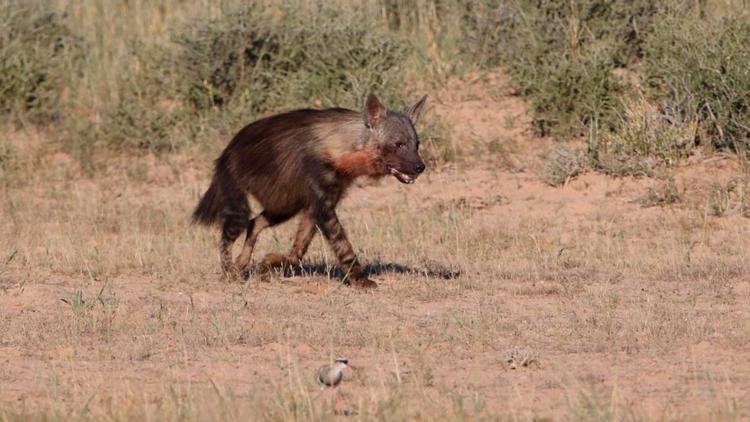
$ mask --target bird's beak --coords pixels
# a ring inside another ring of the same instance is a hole
[[[353,370],[359,370],[359,368],[350,364],[348,364],[347,367]]]

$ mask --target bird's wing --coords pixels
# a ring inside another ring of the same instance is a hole
[[[321,387],[325,387],[328,386],[326,382],[326,376],[329,370],[329,365],[322,365],[317,372],[316,377],[316,381]]]

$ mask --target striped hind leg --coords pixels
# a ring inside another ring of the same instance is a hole
[[[247,213],[240,211],[235,212],[225,212],[224,220],[219,248],[221,265],[224,276],[228,279],[235,279],[239,274],[237,267],[233,264],[232,255],[232,247],[239,236],[248,226],[249,222]]]
[[[306,211],[303,215],[295,237],[294,243],[290,253],[286,256],[275,253],[270,253],[265,256],[263,260],[258,266],[258,273],[266,273],[273,269],[280,268],[289,268],[298,265],[301,260],[304,256],[316,232],[315,221],[311,211]]]
[[[235,263],[236,268],[241,272],[245,271],[251,259],[255,244],[260,233],[260,232],[271,225],[269,220],[266,216],[265,212],[264,212],[248,222],[246,230],[246,236],[243,248]]]
[[[223,208],[221,212],[221,216],[223,220],[222,232],[219,244],[220,260],[223,273],[226,278],[230,280],[236,278],[239,274],[238,268],[233,263],[232,247],[237,239],[248,227],[250,220],[251,211],[246,194],[240,188],[229,172],[225,171],[217,172],[215,177],[220,189],[220,193],[224,200]]]

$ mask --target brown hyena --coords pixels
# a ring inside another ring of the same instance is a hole
[[[263,118],[244,127],[231,141],[216,161],[212,183],[193,212],[193,222],[205,224],[218,223],[222,225],[220,252],[222,269],[227,276],[234,277],[247,270],[258,235],[263,230],[283,222],[301,212],[303,216],[289,255],[268,254],[256,268],[261,274],[273,268],[297,265],[305,253],[318,226],[334,251],[345,274],[344,281],[359,287],[377,287],[376,283],[367,278],[336,214],[335,207],[355,178],[365,176],[376,178],[391,174],[403,183],[411,184],[426,168],[418,152],[419,139],[414,127],[426,99],[426,95],[402,112],[388,111],[374,94],[369,94],[363,112],[339,108],[321,110],[303,109]],[[244,245],[236,261],[232,261],[232,245],[244,230],[246,236]],[[252,219],[247,194],[254,196],[264,209]]]

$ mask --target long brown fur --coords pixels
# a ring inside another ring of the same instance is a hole
[[[249,265],[255,243],[260,232],[288,220],[300,212],[304,213],[292,249],[288,255],[268,254],[256,269],[262,273],[278,267],[297,265],[303,257],[318,227],[331,245],[346,275],[345,282],[364,287],[376,287],[375,283],[366,277],[334,209],[356,177],[380,177],[391,174],[404,183],[412,183],[425,167],[418,153],[419,141],[414,126],[425,100],[426,96],[402,113],[388,111],[371,93],[362,112],[338,108],[322,110],[297,110],[264,118],[247,125],[230,142],[216,161],[212,183],[193,212],[193,222],[204,224],[221,223],[220,259],[224,273],[234,278]],[[245,243],[236,261],[232,261],[232,244],[245,231]],[[247,195],[252,195],[263,206],[263,211],[252,219]]]

